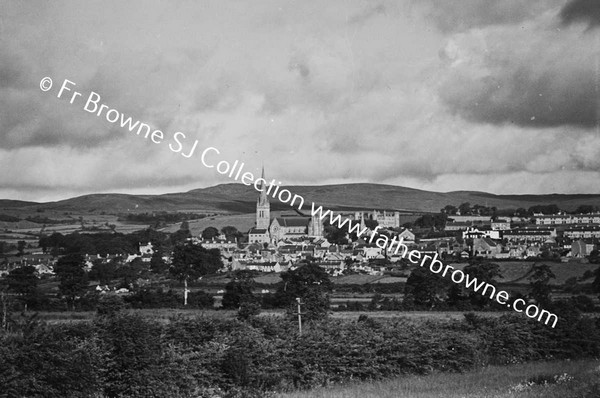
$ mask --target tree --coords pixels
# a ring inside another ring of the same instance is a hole
[[[238,271],[233,278],[225,287],[225,292],[222,301],[222,307],[225,309],[239,309],[244,302],[250,302],[257,301],[253,293],[253,289],[255,284],[252,273],[247,271]]]
[[[456,215],[458,209],[456,206],[450,205],[446,205],[442,210],[441,208],[441,212],[446,214],[449,215]]]
[[[594,293],[600,294],[600,267],[597,267],[593,274],[595,277],[594,281],[592,283],[592,289]],[[585,278],[585,273],[584,276]]]
[[[99,283],[103,285],[107,285],[116,277],[117,273],[117,268],[114,262],[104,262],[100,259],[94,260],[93,265],[88,276],[89,276],[89,279],[99,281]]]
[[[182,229],[180,228],[179,230],[175,232],[170,235],[170,241],[173,246],[177,245],[185,242],[192,236],[189,230],[190,229]]]
[[[304,319],[309,320],[321,319],[327,316],[329,308],[329,298],[328,294],[332,288],[332,283],[324,269],[313,263],[307,263],[294,270],[280,274],[283,281],[275,294],[276,300],[280,306],[288,307],[288,315],[292,316],[296,313],[297,307],[297,303],[296,299],[300,298],[303,304],[302,309]]]
[[[62,295],[66,298],[67,304],[72,309],[74,309],[74,304],[77,298],[85,293],[88,286],[88,277],[83,267],[84,263],[84,259],[82,255],[78,254],[69,254],[62,257],[58,260],[54,270],[60,282],[59,285],[59,289]]]
[[[460,205],[459,204],[458,210],[459,210],[461,215],[467,215],[471,214],[471,205],[469,202],[465,202]]]
[[[117,269],[116,276],[121,279],[121,286],[128,288],[131,288],[135,284],[138,279],[148,277],[148,268],[146,264],[145,264],[139,256],[130,262],[122,265]]]
[[[119,313],[125,308],[125,304],[123,299],[119,295],[112,293],[102,294],[98,301],[97,310],[97,314],[101,316],[114,316]]]
[[[37,294],[38,278],[36,275],[36,269],[32,266],[24,266],[12,270],[6,277],[8,288],[11,291],[19,295],[25,303],[27,309],[27,304]]]
[[[329,225],[324,227],[324,236],[330,243],[335,244],[346,244],[347,240],[346,236],[347,232],[345,230],[333,225]]]
[[[163,254],[161,249],[158,249],[153,252],[150,262],[150,270],[154,273],[161,273],[165,272],[168,268],[167,264],[163,258]]]
[[[581,205],[573,212],[576,214],[587,214],[596,212],[598,209],[598,207],[591,205]]]
[[[172,262],[170,269],[171,274],[184,282],[184,305],[187,305],[187,301],[188,291],[187,286],[188,280],[195,280],[204,275],[213,273],[223,267],[219,249],[212,249],[208,250],[203,247],[192,242],[186,242],[175,247]]]
[[[552,204],[548,205],[539,205],[531,206],[528,210],[530,215],[531,214],[537,213],[548,214],[557,214],[561,211],[559,207],[555,204]]]
[[[235,241],[237,239],[242,237],[243,235],[242,233],[238,231],[236,227],[232,226],[226,226],[221,229],[221,233],[226,236],[226,239],[229,240]]]
[[[190,231],[189,224],[190,223],[186,220],[184,220],[180,225],[180,230],[186,231]]]
[[[60,249],[65,247],[65,237],[59,233],[55,232],[49,236],[43,235],[40,237],[39,244],[45,254],[49,248],[52,255],[58,255]]]
[[[440,230],[444,228],[448,217],[446,214],[426,214],[414,220],[414,226],[425,228],[434,228]]]
[[[531,215],[528,211],[528,210],[523,208],[519,208],[515,210],[514,215],[518,217],[528,217]]]
[[[374,229],[379,225],[378,221],[374,220],[366,219],[364,221],[366,227],[372,230],[376,230]]]
[[[549,285],[549,280],[556,278],[549,266],[545,264],[533,265],[532,272],[528,279],[530,280],[530,294],[536,301],[536,302],[542,306],[548,306],[551,302],[550,295],[551,289]]]
[[[26,241],[22,240],[19,240],[17,244],[18,255],[21,256],[24,254],[24,251],[27,245]]]
[[[473,278],[477,278],[478,284],[484,281],[492,285],[494,285],[497,279],[502,277],[499,265],[494,263],[482,262],[474,262],[464,268],[464,273],[469,275]],[[469,297],[471,304],[477,308],[482,309],[490,305],[493,301],[490,300],[488,296],[481,295],[481,289],[479,292],[469,291]]]
[[[446,290],[448,287],[448,281],[438,275],[420,267],[412,270],[412,271],[406,282],[405,289],[405,294],[404,301],[406,304],[420,306],[429,309],[433,308],[444,300],[446,295]]]
[[[217,228],[210,226],[203,230],[201,235],[203,239],[209,240],[215,237],[219,236],[219,232]]]

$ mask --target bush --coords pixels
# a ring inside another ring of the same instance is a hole
[[[125,297],[125,302],[130,304],[134,308],[140,309],[144,308],[148,309],[157,308],[184,308],[183,301],[183,294],[176,294],[173,290],[164,291],[161,289],[157,290],[149,289],[143,289],[131,295]],[[203,291],[196,291],[188,293],[188,308],[212,308],[214,304],[214,298],[209,294]]]
[[[268,391],[282,391],[357,380],[374,380],[405,374],[425,374],[439,371],[462,372],[482,365],[515,363],[534,360],[600,357],[600,319],[593,320],[565,310],[559,314],[559,322],[554,329],[522,316],[507,314],[497,318],[465,313],[465,320],[441,320],[373,319],[362,314],[357,321],[329,319],[306,323],[301,336],[296,332],[297,325],[280,317],[251,317],[246,321],[200,317],[193,319],[180,317],[171,319],[165,324],[138,316],[111,310],[123,304],[108,297],[100,300],[112,316],[97,317],[93,322],[61,325],[44,325],[32,317],[14,323],[11,334],[0,335],[0,396],[82,397],[87,396],[168,397],[211,396],[252,397],[266,396]]]
[[[97,309],[97,314],[101,316],[110,316],[115,315],[125,308],[125,303],[123,299],[119,295],[109,293],[100,296],[98,300]]]
[[[247,320],[252,317],[260,314],[261,308],[260,304],[256,301],[245,301],[241,303],[240,308],[237,315],[239,320]]]

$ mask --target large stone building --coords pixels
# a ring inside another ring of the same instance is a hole
[[[298,214],[287,215],[271,218],[270,211],[270,203],[267,194],[267,188],[265,184],[261,184],[261,190],[257,200],[256,211],[256,226],[249,231],[249,243],[275,243],[290,238],[299,238],[303,237],[320,238],[323,236],[323,225],[317,216],[312,217]],[[262,175],[262,180],[265,181],[263,168]]]
[[[361,222],[365,220],[372,220],[377,221],[378,225],[389,228],[396,228],[400,227],[400,213],[397,211],[391,211],[389,212],[384,210],[382,211],[374,210],[371,212],[355,212],[354,220],[360,220]]]

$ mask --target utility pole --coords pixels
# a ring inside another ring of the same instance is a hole
[[[298,311],[297,313],[298,315],[298,320],[299,334],[301,337],[302,333],[302,325],[301,314],[302,316],[301,309],[301,304],[302,306],[301,300],[300,298],[296,298]]]
[[[184,306],[187,306],[188,297],[189,289],[188,291],[187,276],[184,280]]]

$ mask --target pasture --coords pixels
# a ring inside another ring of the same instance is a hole
[[[336,385],[300,392],[296,392],[276,395],[280,398],[595,398],[600,397],[600,361],[595,360],[536,362],[505,366],[490,366],[463,373],[436,373],[424,376],[406,376],[390,380]]]

